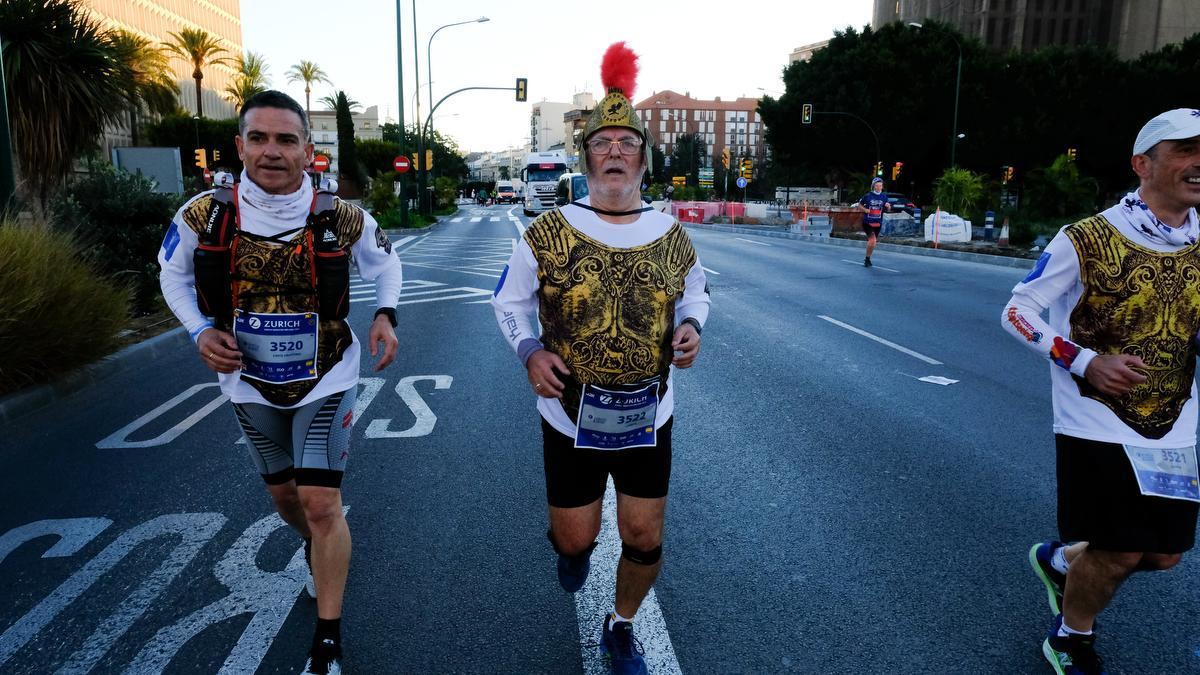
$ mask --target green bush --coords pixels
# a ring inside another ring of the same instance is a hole
[[[457,179],[444,176],[434,179],[434,192],[436,203],[444,207],[450,205],[454,205],[457,199],[459,182]]]
[[[80,247],[69,234],[44,227],[22,227],[9,222],[0,224],[0,354],[0,396],[34,383],[45,381],[111,353],[117,345],[117,334],[128,321],[131,290],[122,282],[106,279],[80,255]]]
[[[384,213],[397,211],[399,204],[399,197],[395,194],[392,177],[396,174],[389,172],[381,172],[376,174],[370,183],[370,188],[363,197],[363,204],[371,214],[378,219]]]
[[[97,168],[93,173],[68,185],[54,205],[55,226],[60,230],[72,233],[80,248],[100,273],[129,282],[134,292],[134,309],[138,312],[150,311],[159,292],[157,254],[167,225],[180,203],[180,198],[174,195],[153,192],[151,181],[141,176],[115,170],[111,167]]]
[[[968,219],[987,194],[982,176],[965,169],[952,168],[945,171],[934,183],[933,189],[935,202],[942,210]]]
[[[1097,181],[1081,174],[1076,163],[1065,154],[1057,157],[1049,167],[1032,170],[1025,182],[1026,209],[1034,216],[1046,219],[1060,218],[1066,223],[1095,212],[1099,189]]]

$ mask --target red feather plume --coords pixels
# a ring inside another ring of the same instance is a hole
[[[613,43],[606,51],[603,57],[601,67],[601,80],[606,91],[618,90],[631,100],[633,99],[638,69],[638,56],[622,42]]]

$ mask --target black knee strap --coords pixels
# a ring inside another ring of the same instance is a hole
[[[598,541],[593,541],[590,546],[583,551],[574,555],[565,553],[560,549],[554,538],[551,530],[547,530],[547,537],[551,544],[556,554],[563,556],[574,558],[586,557],[591,555],[591,554],[598,544]]]
[[[631,562],[642,565],[654,565],[661,559],[662,551],[662,546],[660,545],[651,550],[645,551],[636,549],[627,544],[622,543],[622,557]]]

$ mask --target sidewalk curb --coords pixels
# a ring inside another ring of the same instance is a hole
[[[964,261],[1023,269],[1032,269],[1037,260],[996,255],[912,246],[879,242],[876,246],[877,250]],[[857,248],[865,248],[865,241],[850,239],[834,238],[787,231],[777,231],[700,223],[683,223],[685,227],[722,232],[755,235],[772,238],[781,238],[834,246]]]
[[[0,398],[0,423],[10,423],[59,399],[70,395],[84,388],[121,372],[142,366],[148,366],[154,361],[192,344],[192,340],[181,325],[172,330],[127,347],[98,361],[66,374],[53,381],[21,390]]]

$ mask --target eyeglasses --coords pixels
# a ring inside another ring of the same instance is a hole
[[[611,149],[614,145],[618,147],[620,154],[625,155],[635,155],[640,152],[642,145],[642,141],[634,137],[625,137],[619,139],[613,140],[601,138],[593,139],[586,143],[587,150],[594,155],[603,155],[611,153]]]

